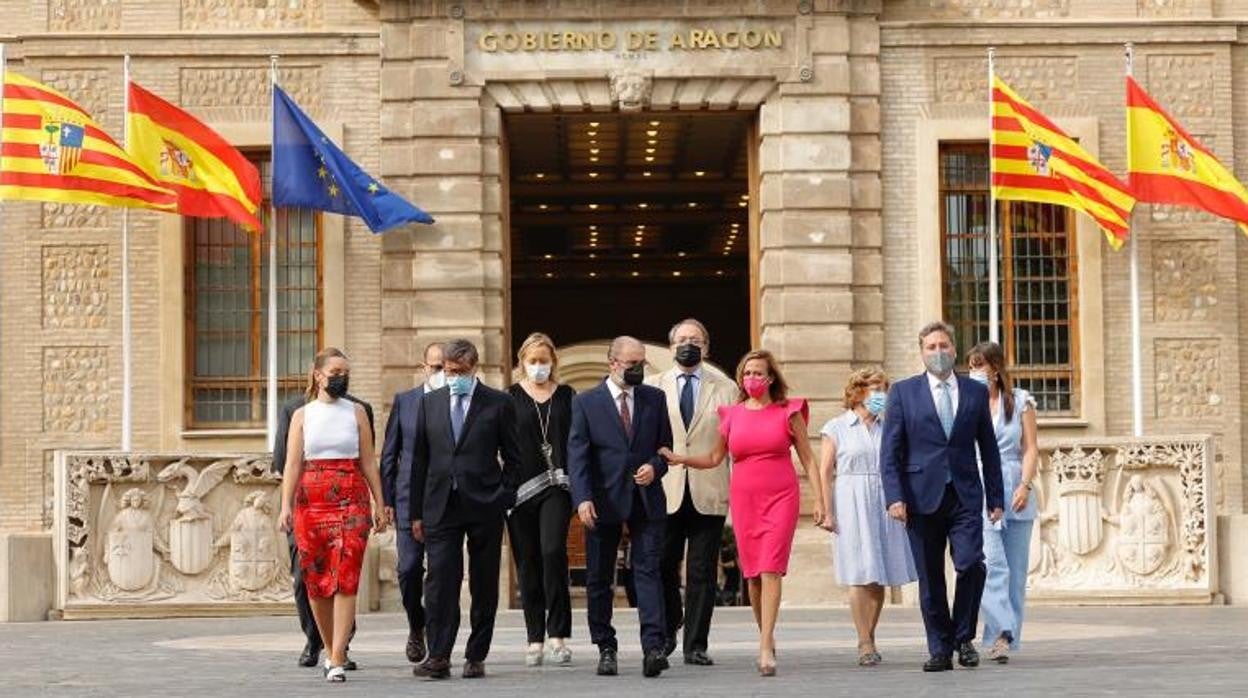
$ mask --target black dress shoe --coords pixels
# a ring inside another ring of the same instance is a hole
[[[353,660],[348,657],[345,661],[343,665],[344,670],[349,671],[355,671],[359,668],[357,663]]]
[[[677,646],[677,641],[674,636],[666,637],[663,649],[663,653],[666,658],[673,654]]]
[[[426,652],[426,647],[422,630],[409,633],[405,649],[406,656],[409,662],[415,664],[420,662],[425,658]]]
[[[483,662],[469,660],[465,662],[462,672],[462,678],[467,679],[484,678],[486,674]]]
[[[299,666],[304,667],[315,667],[319,665],[320,647],[314,647],[309,641],[304,647],[298,661]]]
[[[971,642],[967,641],[960,644],[957,650],[959,665],[970,668],[978,666],[980,659],[979,654]]]
[[[702,650],[695,650],[684,655],[684,664],[698,666],[714,666],[714,661]]]
[[[446,679],[450,677],[450,664],[448,659],[427,658],[427,659],[413,668],[413,676],[434,679]]]
[[[670,667],[668,660],[661,649],[656,648],[647,651],[643,663],[643,675],[648,678],[658,677],[662,672]]]
[[[951,657],[945,656],[932,656],[923,664],[923,672],[937,672],[950,671],[954,668]]]
[[[597,669],[597,675],[602,676],[616,676],[618,673],[618,663],[616,650],[608,648],[600,649],[600,658]]]

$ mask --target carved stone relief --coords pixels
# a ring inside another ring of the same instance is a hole
[[[159,456],[112,454],[61,454],[57,476],[58,516],[56,535],[62,606],[69,616],[87,617],[103,608],[131,607],[150,614],[151,604],[176,604],[179,609],[211,609],[215,604],[244,602],[287,603],[291,597],[291,581],[286,547],[278,534],[272,501],[279,497],[280,475],[271,471],[268,456]]]
[[[1028,100],[1035,102],[1047,102],[1071,99],[1076,95],[1078,72],[1075,58],[1065,56],[1000,57],[993,63],[996,74]],[[934,100],[946,103],[988,102],[987,58],[980,57],[941,57],[934,59],[933,76]]]
[[[73,230],[96,229],[107,229],[110,225],[110,209],[101,206],[50,202],[42,204],[41,227],[46,230],[57,229]]]
[[[1218,243],[1212,240],[1183,240],[1179,241],[1157,241],[1153,246],[1154,304],[1156,319],[1160,321],[1192,321],[1207,320],[1213,317],[1218,301],[1217,265]]]
[[[1220,368],[1220,341],[1216,339],[1157,339],[1154,346],[1155,363],[1156,416],[1163,418],[1190,419],[1217,415],[1221,413],[1222,398],[1218,391],[1222,380]]]
[[[1138,17],[1174,17],[1197,16],[1209,16],[1211,12],[1210,0],[1136,0]]]
[[[931,18],[976,18],[985,19],[1002,18],[1035,18],[1039,19],[1065,17],[1069,14],[1069,0],[911,0]]]
[[[234,107],[270,107],[269,70],[267,66],[218,66],[214,67],[183,67],[180,72],[180,93],[181,105],[189,108],[225,106]],[[321,102],[321,69],[315,66],[287,66],[279,68],[278,78],[282,88],[304,107],[310,109],[319,107]]]
[[[43,388],[43,431],[58,433],[101,433],[107,430],[109,399],[108,348],[99,346],[44,347],[42,364]]]
[[[1047,446],[1041,464],[1038,487],[1040,507],[1033,535],[1030,563],[1030,587],[1041,595],[1097,594],[1099,598],[1112,598],[1116,592],[1140,598],[1143,592],[1191,591],[1196,596],[1212,592],[1217,587],[1209,572],[1209,518],[1215,514],[1207,508],[1207,493],[1213,468],[1210,438],[1208,439],[1108,440],[1100,444]]]
[[[1167,112],[1178,119],[1208,117],[1214,116],[1214,86],[1215,64],[1213,55],[1182,55],[1160,54],[1147,56],[1147,80],[1146,89]],[[1206,147],[1212,148],[1212,144],[1201,138]]]
[[[48,0],[48,31],[106,31],[119,29],[121,25],[121,0]]]
[[[181,20],[183,29],[280,29],[321,27],[324,23],[324,0],[182,0]]]
[[[651,75],[635,70],[614,71],[610,76],[610,89],[611,97],[622,112],[635,112],[640,111],[649,104],[653,81]]]
[[[43,327],[47,329],[97,329],[107,326],[109,293],[108,245],[47,245],[42,248],[42,287]]]

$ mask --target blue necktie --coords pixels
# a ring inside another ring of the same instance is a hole
[[[940,396],[938,404],[938,414],[942,427],[947,439],[951,436],[954,419],[954,411],[952,402],[950,386],[947,382],[942,381],[939,385],[940,391]],[[946,485],[952,481],[952,476],[951,472],[946,472]]]
[[[684,384],[679,397],[679,407],[682,421],[686,430],[688,429],[693,417],[694,411],[694,404],[693,381],[697,379],[696,375],[690,374],[684,377]]]
[[[460,439],[465,419],[464,400],[466,395],[454,395],[451,413],[453,437],[457,445]]]
[[[943,429],[947,439],[950,437],[954,421],[954,412],[951,395],[950,388],[947,382],[942,382],[939,384],[940,392],[940,397],[938,407],[938,415]]]

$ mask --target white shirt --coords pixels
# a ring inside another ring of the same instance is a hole
[[[696,409],[703,381],[703,373],[701,364],[699,364],[692,373],[687,373],[677,368],[676,380],[677,388],[677,403],[684,389],[684,385],[691,377],[694,378],[692,385],[693,401]]]
[[[939,416],[941,401],[940,393],[942,381],[936,376],[927,371],[927,375],[930,391]],[[949,385],[949,389],[952,405],[954,415],[956,416],[959,404],[959,393],[956,373],[951,372],[947,379],[943,382]]]
[[[628,396],[627,401],[630,417],[634,415],[635,411],[635,401],[633,393],[633,387],[629,386],[621,388],[609,377],[605,381],[611,394],[612,399],[616,406],[617,413],[619,411],[620,395],[624,394]]]
[[[303,407],[304,459],[309,460],[332,459],[353,459],[359,457],[359,427],[355,409],[355,403],[345,398],[340,398],[329,402],[315,400],[308,403]]]

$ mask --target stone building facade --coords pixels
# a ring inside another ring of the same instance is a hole
[[[354,359],[352,391],[374,402],[383,420],[390,395],[411,385],[426,342],[464,335],[482,346],[485,379],[499,385],[511,368],[511,205],[506,120],[512,114],[743,112],[752,114],[748,176],[750,335],[779,356],[796,393],[812,399],[812,431],[838,412],[843,378],[854,366],[881,365],[896,377],[916,370],[915,329],[948,307],[941,267],[943,145],[987,141],[987,47],[996,46],[998,73],[1077,137],[1113,171],[1124,172],[1123,41],[1136,45],[1135,73],[1145,86],[1230,166],[1248,164],[1247,0],[567,0],[563,1],[305,0],[0,0],[10,68],[53,85],[78,100],[115,135],[122,130],[122,54],[132,55],[134,79],[188,108],[242,147],[268,147],[267,60],[279,55],[281,84],[353,158],[436,216],[437,224],[373,236],[357,221],[328,216],[321,222],[319,341],[346,347]],[[1110,520],[1137,496],[1167,514],[1168,542],[1136,541],[1178,555],[1180,531],[1189,533],[1184,554],[1203,561],[1187,600],[1248,599],[1248,557],[1243,448],[1248,435],[1248,307],[1248,240],[1226,223],[1186,211],[1141,205],[1134,217],[1142,270],[1146,434],[1156,441],[1115,441],[1131,433],[1127,254],[1109,251],[1091,222],[1079,216],[1069,232],[1071,357],[1068,403],[1040,422],[1055,513],[1059,468],[1098,445],[1119,455],[1099,463]],[[6,358],[0,424],[0,530],[14,538],[58,529],[56,452],[117,448],[121,400],[120,213],[116,210],[6,202],[0,212],[0,344]],[[134,451],[139,454],[255,453],[265,450],[262,429],[196,427],[187,411],[187,228],[172,215],[131,215],[134,352]],[[807,603],[837,602],[826,539],[805,529],[797,542],[792,598]],[[1168,479],[1149,493],[1103,474],[1116,466]],[[1172,456],[1173,436],[1195,434],[1198,456]],[[1136,598],[1163,598],[1170,581]]]

